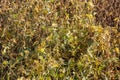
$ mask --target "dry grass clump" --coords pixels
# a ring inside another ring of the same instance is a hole
[[[76,0],[59,0],[61,1],[55,0],[21,0],[17,1],[13,0],[6,0],[0,2],[0,32],[1,30],[0,37],[0,79],[3,80],[31,80],[83,80],[81,79],[91,80],[96,79],[94,80],[102,79],[111,80],[120,79],[120,59],[119,61],[120,55],[120,34],[116,28],[112,28],[108,27],[102,28],[104,27],[100,25],[96,25],[94,18],[93,11],[94,6],[91,0],[88,1],[88,2]]]

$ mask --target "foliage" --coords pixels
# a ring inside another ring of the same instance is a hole
[[[120,7],[119,9],[120,5],[120,1],[118,0],[108,0],[104,1],[100,0],[93,0],[95,6],[93,7],[95,7],[94,10],[94,14],[96,18],[96,22],[102,24],[103,27],[108,26],[114,27],[118,27],[118,31],[120,31],[119,29],[120,27],[120,14],[119,16],[120,12]]]
[[[112,28],[108,26],[104,28],[100,25],[96,25],[94,18],[95,18],[93,13],[94,7],[92,0],[89,0],[88,2],[81,0],[27,0],[2,0],[0,6],[1,4],[0,13],[0,51],[0,79],[3,80],[31,80],[96,80],[100,79],[111,80],[120,79],[120,34],[115,27]]]

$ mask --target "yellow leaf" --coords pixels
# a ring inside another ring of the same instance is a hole
[[[43,56],[39,56],[39,59],[43,60]]]
[[[38,52],[42,52],[42,54],[45,50],[45,46],[46,44],[44,40],[37,48],[37,49]]]
[[[92,17],[93,19],[93,15],[91,14],[86,14],[87,17],[91,19]]]
[[[43,53],[45,49],[46,48],[38,48],[38,52],[42,52]]]
[[[56,61],[52,60],[54,61],[50,61],[48,66],[52,67],[50,68],[55,68],[59,67],[59,65]]]
[[[52,38],[53,34],[51,34],[45,39],[49,41],[53,39]]]
[[[39,8],[37,7],[35,7],[35,11],[38,13],[39,12]]]
[[[94,4],[91,2],[87,3],[90,5],[88,6],[94,7]]]
[[[34,63],[37,64],[40,62],[38,60],[34,60]]]
[[[118,17],[114,19],[114,21],[118,21],[120,19]]]
[[[102,27],[98,27],[97,30],[100,34],[103,30],[103,28]]]
[[[119,48],[115,48],[115,51],[118,53],[120,53]]]
[[[56,0],[51,0],[51,2],[54,2]]]
[[[26,53],[24,54],[29,54],[29,51],[27,50],[23,51]]]
[[[8,61],[3,61],[3,65],[7,65],[8,63]]]
[[[58,64],[53,64],[51,67],[53,68],[58,67]]]

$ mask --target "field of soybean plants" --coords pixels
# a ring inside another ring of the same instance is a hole
[[[0,80],[120,80],[120,0],[0,0]]]

